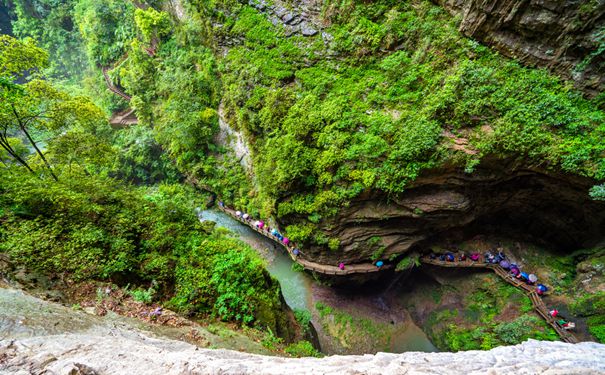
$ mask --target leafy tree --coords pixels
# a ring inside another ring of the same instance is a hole
[[[42,162],[48,172],[57,181],[57,175],[44,153],[39,141],[34,140],[36,136],[59,137],[65,139],[66,135],[60,135],[69,128],[77,127],[95,132],[99,123],[107,125],[102,112],[88,100],[82,97],[72,97],[56,89],[48,82],[34,77],[34,73],[41,71],[47,62],[47,53],[35,46],[31,40],[19,41],[9,36],[0,36],[0,61],[3,67],[1,78],[4,83],[0,89],[3,100],[0,104],[0,144],[7,154],[13,157],[15,161],[24,166],[31,172],[35,173],[29,162],[14,148],[10,138],[20,135],[28,142]],[[76,143],[71,142],[71,146],[78,147]],[[71,155],[77,156],[77,151]]]
[[[146,8],[148,9],[136,9],[134,15],[134,21],[143,38],[143,41],[152,45],[157,43],[157,39],[161,39],[170,33],[171,24],[169,16],[166,12],[158,11],[151,7]]]
[[[86,43],[86,49],[90,60],[95,64],[103,66],[108,66],[112,62],[119,60],[127,50],[131,41],[135,34],[135,28],[133,16],[135,8],[131,1],[113,0],[78,0],[74,13],[74,18],[81,34]]]

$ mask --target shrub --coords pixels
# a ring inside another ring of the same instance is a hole
[[[305,333],[309,331],[312,317],[312,313],[307,310],[295,309],[294,312],[295,317],[297,321],[300,325]]]
[[[316,358],[322,357],[322,354],[316,350],[310,342],[304,340],[288,345],[284,350],[284,351],[294,357],[318,357]]]
[[[145,304],[149,304],[152,302],[155,291],[151,288],[150,288],[146,290],[140,289],[133,290],[128,292],[133,298],[135,301],[140,302]]]

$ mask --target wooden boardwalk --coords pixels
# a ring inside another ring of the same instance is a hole
[[[236,215],[236,211],[225,207],[218,206],[219,209],[235,219],[246,225],[265,237],[277,243],[286,249],[293,261],[301,265],[304,269],[327,275],[340,275],[363,274],[375,272],[392,267],[391,265],[383,265],[381,268],[371,263],[353,264],[346,264],[344,269],[341,270],[337,265],[329,265],[317,263],[303,258],[304,255],[301,249],[299,249],[300,253],[298,256],[293,253],[295,247],[291,245],[286,245],[275,236],[271,234],[268,230],[259,228],[254,225],[254,220],[250,219],[246,220]]]
[[[475,261],[468,259],[465,261],[443,261],[436,259],[431,259],[427,256],[420,259],[421,263],[443,267],[460,268],[476,268],[489,269],[493,271],[505,281],[514,286],[522,290],[530,299],[536,312],[554,329],[564,342],[573,343],[577,343],[578,339],[570,332],[564,329],[558,324],[557,319],[551,316],[547,307],[544,303],[540,296],[536,293],[535,288],[516,278],[510,273],[498,265]]]
[[[109,121],[110,125],[115,128],[121,128],[136,124],[138,124],[138,120],[135,114],[133,109],[128,108],[123,111],[113,114]],[[126,100],[126,101],[130,101],[131,97],[122,91],[116,86],[113,83],[111,79],[108,74],[110,67],[103,67],[102,72],[107,86],[110,91]]]
[[[578,343],[577,338],[570,332],[564,329],[558,324],[557,319],[551,316],[548,309],[533,287],[517,279],[507,271],[498,265],[475,261],[468,259],[464,261],[443,261],[426,256],[419,259],[421,263],[433,265],[441,267],[460,268],[474,268],[489,269],[493,271],[505,281],[514,286],[522,290],[529,298],[535,310],[557,333],[563,341],[570,343]],[[349,264],[345,265],[345,269],[341,270],[338,266],[322,264],[311,261],[300,257],[304,255],[300,249],[301,253],[298,256],[293,254],[295,247],[291,245],[285,245],[280,239],[269,232],[266,227],[263,229],[256,227],[253,219],[246,220],[236,215],[236,211],[219,205],[218,208],[230,216],[286,249],[293,261],[301,265],[304,269],[328,275],[341,275],[362,274],[376,272],[393,266],[391,265],[386,265],[378,267],[371,263],[353,264]]]
[[[126,101],[130,101],[131,97],[123,92],[118,87],[114,85],[110,77],[109,78],[108,72],[110,68],[108,67],[104,67],[103,66],[102,71],[106,84],[110,91],[126,100]]]

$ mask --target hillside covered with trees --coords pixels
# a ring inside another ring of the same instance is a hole
[[[428,0],[327,1],[320,2],[164,0],[134,1],[112,0],[8,0],[3,5],[12,19],[12,31],[0,36],[0,250],[22,265],[74,281],[101,280],[132,287],[182,314],[256,326],[291,340],[295,332],[277,281],[268,274],[262,259],[251,247],[217,227],[199,222],[194,209],[211,205],[215,199],[278,225],[317,262],[333,265],[383,259],[399,271],[411,268],[418,251],[435,237],[456,233],[507,217],[515,235],[523,230],[553,246],[596,248],[603,235],[605,190],[605,94],[586,95],[547,69],[529,67],[459,33],[459,20]],[[581,301],[594,300],[596,307],[588,312],[595,336],[603,337],[603,295],[582,294]],[[226,127],[243,137],[250,166],[222,140]],[[114,122],[120,113],[131,113],[137,119],[129,124]],[[578,210],[567,222],[557,215],[566,210]],[[588,54],[598,62],[603,49]]]

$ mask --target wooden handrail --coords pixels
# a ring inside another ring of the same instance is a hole
[[[480,268],[492,270],[505,281],[517,288],[523,290],[530,300],[534,308],[537,312],[557,333],[563,341],[571,343],[578,343],[577,339],[571,332],[564,330],[550,314],[549,310],[533,288],[517,279],[497,264],[486,263],[475,261],[468,259],[464,261],[443,261],[426,257],[420,259],[421,263],[434,265],[442,267],[461,268]],[[321,264],[304,259],[293,254],[294,247],[285,244],[267,230],[258,228],[253,224],[252,219],[246,220],[236,214],[234,210],[218,205],[219,209],[265,237],[277,243],[287,251],[293,261],[301,265],[304,269],[320,273],[331,275],[344,275],[375,272],[392,267],[391,265],[386,265],[378,267],[371,263],[355,264],[347,265],[345,269],[341,269],[337,266]]]
[[[434,265],[442,267],[461,268],[478,268],[491,269],[506,282],[524,291],[531,301],[534,308],[537,312],[557,333],[563,341],[570,343],[577,343],[578,339],[570,332],[562,328],[554,317],[551,316],[549,310],[540,297],[533,288],[515,278],[508,272],[497,264],[484,263],[468,259],[464,261],[443,261],[436,259],[432,259],[428,257],[424,257],[420,259],[421,263]]]
[[[125,99],[125,100],[130,101],[132,98],[117,88],[113,83],[107,72],[108,72],[109,68],[107,67],[102,67],[102,71],[106,84],[109,89],[109,90]]]
[[[293,261],[301,265],[304,269],[324,274],[333,275],[339,275],[362,274],[381,271],[380,270],[391,268],[393,265],[383,265],[381,268],[371,263],[353,264],[349,264],[345,266],[345,269],[340,269],[338,266],[322,264],[310,261],[294,254],[293,252],[295,248],[290,245],[286,245],[275,236],[266,230],[261,229],[255,226],[251,220],[245,220],[236,214],[234,210],[218,205],[219,209],[240,222],[254,230],[265,237],[277,243],[284,248],[285,248]]]

